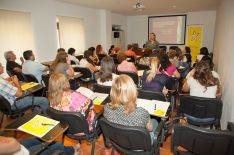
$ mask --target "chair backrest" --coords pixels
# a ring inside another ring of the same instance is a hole
[[[52,118],[59,121],[67,122],[69,124],[69,128],[67,132],[69,134],[83,133],[88,134],[89,132],[89,127],[85,117],[79,112],[71,112],[61,111],[54,109],[50,107],[47,110],[47,114]]]
[[[31,74],[23,74],[22,72],[22,74],[24,78],[24,82],[34,82],[38,83],[39,82],[35,76]]]
[[[100,85],[95,83],[94,85],[93,83],[93,91],[96,92],[101,93],[110,94],[111,88],[111,86],[106,86]]]
[[[81,78],[85,79],[86,78],[93,78],[93,74],[90,70],[89,68],[83,67],[75,67],[74,70],[76,72],[81,72],[83,74]]]
[[[177,124],[173,126],[172,143],[172,148],[174,152],[174,154],[178,154],[175,152],[179,151],[177,149],[178,145],[183,147],[192,153],[198,155],[233,155],[234,153],[234,133],[229,131],[223,131],[206,129],[199,127],[188,125]]]
[[[119,74],[125,74],[131,77],[136,85],[138,86],[139,82],[139,78],[137,73],[133,72],[121,71],[116,72]]]
[[[3,114],[10,115],[11,113],[11,106],[7,99],[5,99],[1,94],[0,97],[0,110]]]
[[[16,75],[19,80],[20,81],[24,81],[23,73],[19,72],[11,71],[7,70],[8,75],[11,76]]]
[[[70,60],[70,64],[72,65],[76,65],[76,62],[72,60]]]
[[[155,100],[166,101],[166,99],[163,93],[161,92],[150,91],[148,90],[139,89],[138,92],[138,98],[146,99],[151,100]]]
[[[109,122],[106,118],[102,117],[100,120],[100,122],[101,128],[105,138],[109,139],[113,145],[119,149],[124,150],[129,150],[127,151],[134,150],[141,150],[150,151],[152,146],[151,144],[151,140],[150,135],[146,128],[140,127],[133,127],[125,126]]]
[[[136,66],[138,70],[149,70],[151,68],[147,65],[137,64]]]
[[[181,96],[180,97],[180,102],[179,113],[182,114],[187,114],[196,118],[215,118],[216,120],[220,120],[222,112],[222,103],[221,99],[217,98],[206,98],[191,96],[187,95],[183,95]]]

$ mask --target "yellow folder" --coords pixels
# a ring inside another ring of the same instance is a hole
[[[39,84],[40,83],[30,82],[28,83],[24,83],[26,84],[21,85],[21,89],[24,90],[30,89],[31,88]]]

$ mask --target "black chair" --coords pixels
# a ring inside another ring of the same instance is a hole
[[[17,106],[17,102],[15,102],[23,98],[24,97],[26,96],[18,97],[15,101],[14,103],[11,107],[11,105],[7,99],[5,99],[1,94],[0,96],[0,111],[2,112],[2,116],[1,120],[0,125],[1,126],[5,115],[10,116],[18,115],[19,116],[27,110],[31,108],[32,110],[33,106],[34,100],[32,96],[32,104],[24,108],[19,109]],[[12,106],[14,106],[15,108],[13,111]]]
[[[16,75],[19,80],[20,81],[24,81],[24,78],[22,73],[20,72],[11,71],[7,70],[7,73],[10,77]]]
[[[79,79],[81,83],[87,83],[85,84],[92,83],[96,82],[96,81],[94,77],[94,74],[90,71],[91,70],[85,67],[75,67],[74,70],[76,72],[81,72],[82,75]]]
[[[199,127],[188,125],[175,124],[173,129],[172,138],[172,146],[171,148],[174,154],[175,155],[186,155],[184,154],[191,155],[233,155],[234,153],[234,133],[229,131],[210,130]],[[188,151],[182,151],[178,149],[178,145],[186,149]]]
[[[151,100],[155,100],[166,101],[166,99],[163,93],[161,92],[150,91],[148,90],[139,89],[138,92],[138,98],[146,99]]]
[[[131,77],[136,85],[138,86],[139,84],[139,78],[137,73],[133,72],[121,71],[117,71],[117,74],[125,74]]]
[[[45,74],[47,75],[42,75],[42,80],[45,86],[44,90],[43,95],[45,98],[47,96],[49,84],[50,74]]]
[[[214,124],[215,127],[219,127],[220,125],[220,120],[222,112],[222,103],[221,99],[217,98],[208,98],[196,97],[187,95],[183,95],[181,96],[180,97],[180,101],[179,114],[182,115],[189,115],[195,118],[202,119],[210,118],[209,119],[211,120],[207,121],[195,121],[188,118],[188,122],[191,124],[199,126],[204,125],[210,125],[211,128]]]
[[[96,92],[101,93],[110,94],[111,88],[111,86],[105,86],[97,84],[93,84],[93,91]]]
[[[100,132],[100,128],[97,120],[98,116],[97,115],[94,122],[92,122],[93,126],[93,131],[89,131],[89,126],[87,122],[85,117],[79,112],[71,112],[59,111],[52,108],[48,108],[47,110],[47,114],[52,118],[59,121],[67,122],[69,126],[68,131],[67,129],[66,134],[62,136],[64,141],[64,136],[66,135],[68,137],[72,139],[79,140],[86,140],[92,143],[92,147],[91,154],[94,155],[95,143],[96,139],[97,139]],[[82,135],[75,135],[78,133],[85,133]]]
[[[129,62],[133,62],[135,65],[135,58],[132,56],[127,56],[126,60]]]
[[[71,65],[76,65],[76,62],[72,60],[70,62]]]
[[[135,127],[125,126],[109,122],[108,120],[103,117],[100,119],[100,123],[103,134],[106,141],[110,141],[112,145],[112,153],[110,154],[114,155],[114,153],[115,149],[126,154],[133,155],[153,155],[151,154],[159,155],[160,149],[160,144],[161,132],[163,124],[161,121],[155,132],[155,136],[154,138],[153,145],[151,142],[151,138],[149,133],[145,127]]]
[[[22,81],[27,82],[34,82],[39,83],[39,82],[35,76],[31,74],[23,74],[22,72],[22,74],[24,78],[24,80]]]

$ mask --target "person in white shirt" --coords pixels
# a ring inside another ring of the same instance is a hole
[[[200,62],[196,64],[194,71],[190,73],[190,75],[185,82],[182,89],[185,92],[190,92],[190,95],[193,96],[209,98],[216,98],[216,96],[221,96],[221,88],[219,80],[213,76],[212,72],[211,72],[209,64],[204,61],[200,61]]]
[[[77,51],[73,48],[69,48],[68,51],[68,58],[71,64],[72,64],[73,66],[72,62],[75,63],[74,65],[79,65],[79,61],[75,56],[75,51]]]
[[[42,83],[42,77],[41,77],[44,72],[49,70],[50,69],[46,66],[45,66],[38,62],[35,62],[35,58],[34,53],[30,50],[28,50],[23,52],[23,56],[25,60],[25,61],[22,66],[22,72],[25,74],[31,74],[35,76],[39,83]]]

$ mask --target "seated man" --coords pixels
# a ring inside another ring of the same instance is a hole
[[[6,79],[2,79],[4,78],[0,77],[0,95],[4,97],[7,101],[8,100],[11,105],[11,109],[13,110],[17,109],[16,108],[14,105],[15,100],[19,97],[23,96],[23,93],[17,77],[15,76],[13,76]],[[46,98],[42,97],[34,97],[34,104],[42,109],[39,109],[45,112],[48,106],[48,101]],[[28,96],[16,101],[17,108],[18,108],[20,109],[28,106],[32,104],[32,96]],[[2,64],[0,62],[0,73],[1,75],[4,71]],[[41,112],[38,108],[34,108],[34,112],[39,113],[37,112]]]
[[[41,77],[44,71],[48,71],[49,69],[48,67],[41,64],[37,62],[35,62],[35,58],[34,53],[30,50],[28,50],[23,53],[24,59],[27,60],[23,63],[22,68],[22,72],[25,74],[31,74],[35,76],[39,83],[43,82]]]
[[[16,58],[16,55],[12,52],[14,51],[8,51],[4,53],[4,56],[7,62],[6,65],[7,72],[8,70],[11,74],[15,75],[17,73],[21,73],[22,71],[22,66],[20,66],[22,65],[24,61],[22,57],[19,59],[21,60],[21,65],[19,64],[15,62]]]

